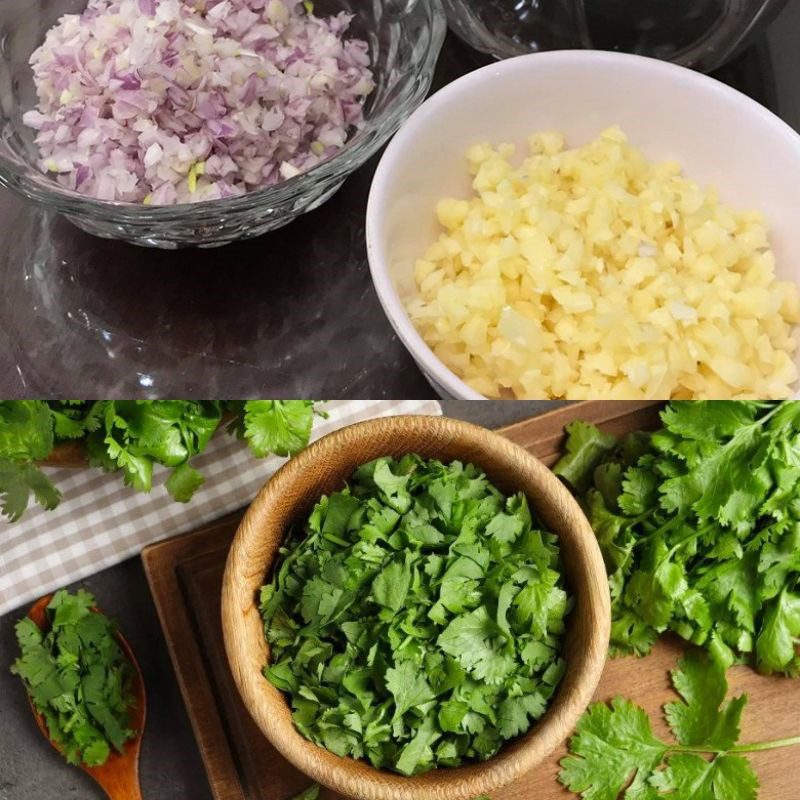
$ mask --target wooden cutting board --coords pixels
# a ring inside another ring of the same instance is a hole
[[[226,663],[220,621],[220,592],[226,555],[241,514],[235,514],[187,535],[150,546],[143,551],[142,558],[177,677],[207,771],[212,791],[216,800],[286,800],[308,786],[310,782],[273,749],[254,724],[237,693]],[[561,455],[564,424],[579,417],[614,433],[657,427],[659,404],[630,402],[598,401],[570,405],[502,429],[498,432],[528,449],[549,465]],[[677,638],[664,637],[649,657],[609,660],[595,699],[607,700],[620,693],[648,709],[658,734],[668,735],[659,708],[674,697],[667,674],[685,648]],[[746,667],[735,667],[728,675],[734,692],[747,692],[751,700],[744,714],[742,742],[764,740],[800,734],[800,679],[765,678]],[[797,800],[800,796],[800,747],[754,753],[751,758],[761,780],[760,800]],[[494,795],[492,800],[566,800],[574,796],[557,784],[558,761],[566,752],[563,747],[536,771]],[[340,796],[326,790],[321,797],[332,800]]]

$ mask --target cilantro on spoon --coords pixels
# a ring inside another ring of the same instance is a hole
[[[475,465],[454,462],[447,464],[409,454],[398,461],[382,457],[358,468],[346,489],[319,499],[303,529],[291,531],[269,584],[261,589],[261,610],[272,657],[264,675],[290,698],[295,725],[303,735],[336,754],[368,759],[375,766],[408,775],[494,756],[504,742],[525,732],[544,712],[565,669],[559,648],[570,603],[562,581],[557,539],[533,517],[523,494],[504,497]]]
[[[129,726],[129,713],[134,701],[131,685],[135,670],[115,639],[115,624],[103,614],[92,610],[95,605],[94,597],[83,589],[71,594],[64,589],[54,594],[46,608],[50,629],[44,632],[27,616],[16,624],[16,634],[21,653],[10,669],[23,680],[34,708],[44,717],[50,738],[69,763],[96,766],[104,764],[112,751],[122,752],[125,743],[137,734]]]

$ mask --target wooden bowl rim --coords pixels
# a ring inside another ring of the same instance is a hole
[[[573,496],[556,476],[527,450],[485,428],[447,417],[414,415],[377,418],[350,425],[322,437],[290,460],[266,482],[246,512],[232,541],[223,578],[221,609],[224,644],[234,681],[245,705],[262,733],[289,762],[319,783],[342,794],[362,800],[469,800],[492,792],[533,769],[566,740],[594,694],[606,661],[610,631],[610,598],[605,566],[593,531]],[[371,767],[367,762],[338,756],[304,738],[294,727],[286,697],[266,680],[261,671],[269,656],[256,594],[275,560],[277,543],[264,558],[257,558],[258,543],[279,525],[278,544],[291,526],[280,521],[306,513],[321,494],[297,489],[309,483],[307,468],[321,463],[330,481],[340,486],[358,464],[348,457],[357,442],[377,437],[387,452],[413,452],[421,446],[405,446],[404,440],[435,441],[443,451],[452,442],[469,454],[464,459],[485,468],[480,456],[496,460],[520,476],[518,487],[534,487],[537,491],[524,490],[533,509],[540,516],[558,515],[560,522],[547,521],[547,526],[561,537],[565,573],[578,573],[583,585],[570,588],[577,601],[567,624],[566,642],[570,652],[564,676],[544,715],[524,735],[508,743],[489,760],[454,768],[441,768],[409,777]],[[569,634],[579,613],[588,620],[580,642]],[[569,566],[563,552],[566,546],[578,556]],[[549,498],[547,510],[540,504],[544,495]]]

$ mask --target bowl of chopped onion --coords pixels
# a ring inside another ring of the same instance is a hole
[[[267,232],[322,204],[335,193],[347,177],[386,141],[426,95],[446,29],[443,12],[435,0],[314,0],[87,0],[8,0],[0,6],[0,183],[64,216],[88,233],[154,247],[215,246]]]
[[[797,334],[800,317],[800,136],[766,108],[724,84],[683,67],[639,56],[597,51],[559,51],[517,57],[472,72],[439,91],[413,114],[385,151],[374,178],[367,207],[367,248],[375,288],[391,324],[430,381],[444,396],[572,399],[777,398],[797,395],[800,363]]]

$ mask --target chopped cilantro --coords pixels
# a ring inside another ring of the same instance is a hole
[[[554,468],[578,493],[603,551],[611,585],[613,617],[611,642],[613,652],[647,653],[660,633],[670,629],[690,642],[704,646],[721,665],[740,659],[752,660],[760,671],[797,674],[800,668],[797,644],[800,639],[800,402],[685,401],[670,403],[661,414],[663,428],[653,433],[634,433],[619,441],[582,422],[570,425],[565,455]]]
[[[136,734],[129,726],[129,711],[134,699],[129,689],[134,669],[116,641],[114,623],[101,613],[92,611],[95,602],[92,595],[82,589],[74,594],[61,590],[55,593],[46,610],[50,630],[43,631],[27,616],[16,624],[16,634],[21,653],[10,669],[23,680],[35,709],[43,715],[51,739],[69,763],[95,766],[105,763],[112,749],[122,753],[126,741]]]
[[[557,539],[536,521],[523,494],[504,497],[475,465],[437,462],[409,454],[398,461],[382,457],[357,469],[346,489],[319,500],[303,529],[290,533],[269,583],[261,589],[261,609],[272,660],[264,675],[290,698],[295,725],[303,735],[336,754],[369,760],[373,765],[409,775],[493,756],[506,740],[522,734],[543,714],[564,670],[559,648],[570,604],[561,579]]]

